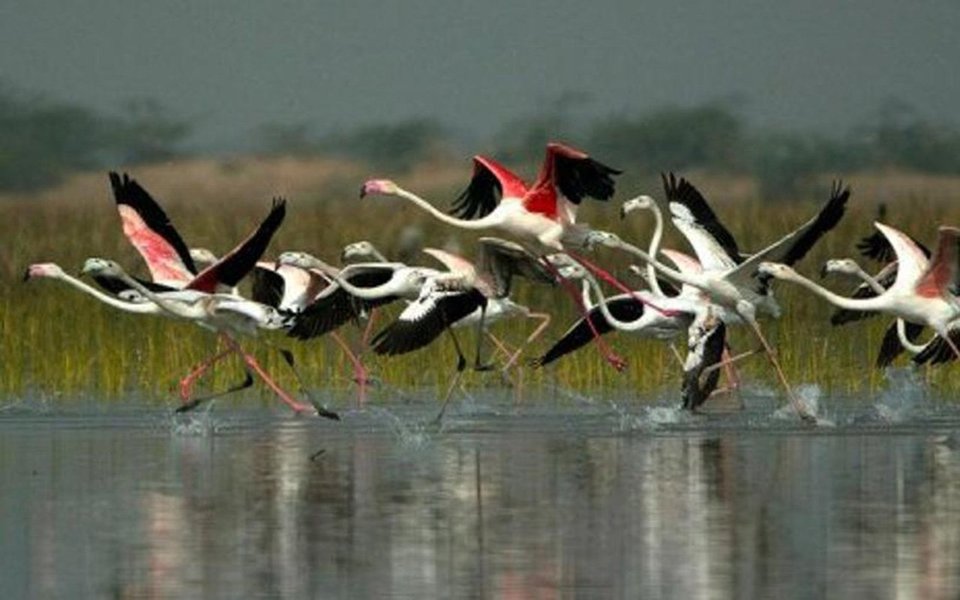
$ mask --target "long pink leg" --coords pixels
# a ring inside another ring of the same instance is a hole
[[[189,403],[193,386],[198,379],[216,363],[222,360],[235,352],[235,349],[228,346],[227,349],[202,362],[190,373],[179,382],[179,391],[181,400],[183,404]],[[227,334],[221,334],[222,337]]]
[[[359,387],[357,403],[359,407],[364,406],[366,400],[367,372],[364,366],[357,355],[352,350],[343,338],[335,332],[331,332],[331,336],[340,347],[353,365],[354,375]]]
[[[741,382],[737,368],[733,363],[736,362],[735,357],[731,354],[730,347],[725,345],[721,359],[724,365],[724,370],[729,387],[733,390],[737,390],[740,388]]]
[[[248,366],[255,371],[260,378],[269,386],[280,399],[298,413],[314,410],[313,407],[297,402],[272,379],[259,363],[256,358],[242,349],[237,342],[227,337],[226,339],[233,349],[241,355]]]
[[[774,368],[780,382],[784,388],[790,403],[798,415],[804,422],[816,423],[816,416],[808,412],[795,395],[787,380],[774,350],[763,335],[757,322],[751,319],[743,318],[752,329],[755,335],[761,343],[769,361]]]
[[[618,371],[622,371],[626,365],[626,361],[615,353],[600,335],[588,313],[579,290],[577,290],[570,281],[563,277],[552,263],[544,257],[541,257],[541,261],[548,270],[552,272],[564,288],[573,299],[580,314],[585,320],[592,332],[594,341],[606,361]]]
[[[367,322],[363,332],[361,340],[364,348],[368,347],[368,342],[372,333],[375,321],[378,315],[378,308],[374,308],[370,310]]]
[[[537,338],[542,334],[549,325],[552,317],[546,313],[530,313],[526,316],[533,319],[539,319],[542,321],[517,349],[510,358],[502,370],[504,372],[508,371],[516,362],[523,350]]]
[[[511,356],[511,352],[505,343],[492,333],[488,331],[485,331],[487,336],[499,351],[508,357]]]
[[[582,256],[565,249],[564,252],[620,291],[629,295],[638,302],[652,308],[666,317],[670,317],[678,315],[680,311],[662,308],[653,303],[642,299],[635,292],[618,280],[606,270],[596,265]]]

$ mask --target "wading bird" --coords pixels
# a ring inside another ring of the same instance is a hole
[[[419,207],[446,224],[465,230],[495,231],[541,250],[565,252],[622,292],[631,293],[630,289],[604,270],[573,251],[584,246],[590,228],[576,222],[577,210],[584,197],[605,201],[613,196],[615,185],[613,177],[621,172],[595,160],[585,153],[560,143],[549,143],[538,177],[530,187],[519,177],[494,160],[483,156],[474,156],[474,174],[469,185],[455,201],[450,214],[444,213],[422,198],[400,187],[392,181],[380,179],[368,180],[361,189],[361,197],[373,194],[397,196]],[[601,344],[605,359],[620,371],[625,365],[624,361]],[[586,309],[580,305],[578,292],[561,281],[577,305],[582,316]],[[655,310],[666,312],[656,305],[650,305]]]
[[[903,320],[929,327],[935,331],[956,357],[960,357],[956,339],[960,330],[960,300],[957,296],[960,291],[960,264],[960,229],[942,226],[938,229],[938,243],[933,258],[927,264],[925,255],[905,233],[878,222],[874,225],[889,241],[897,256],[897,274],[894,283],[882,293],[874,297],[857,299],[840,296],[803,277],[786,265],[765,262],[760,265],[760,272],[768,276],[798,284],[836,306],[851,310],[885,312]],[[921,351],[915,359],[921,363],[932,358]]]
[[[338,420],[338,415],[319,406],[309,406],[297,402],[273,380],[252,354],[245,351],[234,339],[234,335],[256,335],[258,329],[280,329],[286,326],[287,317],[272,307],[230,294],[212,293],[189,288],[172,292],[154,293],[127,274],[116,262],[99,258],[91,258],[86,261],[83,268],[84,273],[104,275],[120,279],[172,316],[191,321],[219,333],[228,347],[226,351],[214,357],[213,361],[222,359],[233,353],[239,354],[247,365],[274,391],[279,398],[296,412],[314,410],[321,416]]]
[[[875,276],[868,274],[854,259],[828,259],[821,270],[821,279],[830,274],[841,274],[862,281],[849,297],[856,299],[874,297],[883,293],[893,284],[896,276],[896,262],[889,263]],[[887,329],[882,340],[875,364],[877,368],[886,368],[905,350],[915,355],[923,351],[926,345],[917,343],[919,337],[922,333],[923,326],[897,318]],[[856,311],[837,309],[831,317],[831,324],[841,325],[880,314],[873,311]]]
[[[757,318],[762,313],[778,316],[780,311],[770,292],[770,276],[757,272],[757,266],[776,257],[782,262],[792,264],[801,259],[822,235],[834,227],[843,215],[850,190],[835,184],[829,200],[814,218],[761,251],[745,257],[741,254],[734,238],[720,222],[697,189],[684,179],[678,180],[671,174],[664,177],[664,185],[674,224],[690,242],[703,269],[699,275],[692,276],[658,262],[654,257],[609,232],[590,232],[588,242],[592,245],[602,245],[623,250],[646,261],[661,274],[681,284],[688,284],[703,290],[712,302],[728,311],[724,319],[728,323],[737,317],[749,326],[763,347],[794,409],[803,420],[812,421],[816,420],[797,399],[788,383],[774,351],[761,331]]]

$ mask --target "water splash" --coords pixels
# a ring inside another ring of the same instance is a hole
[[[199,412],[177,413],[169,413],[167,420],[167,425],[172,436],[177,437],[208,437],[216,435],[222,432],[226,426],[226,422],[212,413],[213,402],[210,402],[205,410]]]
[[[689,412],[684,410],[675,402],[671,405],[659,404],[641,407],[639,415],[632,413],[617,404],[612,404],[616,417],[615,432],[624,433],[637,431],[644,432],[651,432],[674,425],[689,422],[693,415]]]
[[[406,421],[386,408],[372,408],[370,411],[373,416],[385,423],[396,438],[400,447],[415,450],[423,449],[432,443],[434,433],[442,430],[442,423],[436,425],[419,421]]]
[[[886,389],[882,391],[873,406],[876,418],[887,423],[902,423],[916,416],[918,409],[927,398],[928,392],[926,384],[918,370],[912,367],[903,367],[897,368],[891,367],[884,370],[884,377],[888,384]]]
[[[807,383],[795,387],[794,392],[797,402],[804,413],[813,416],[818,427],[836,427],[835,422],[821,415],[820,400],[823,396],[823,392],[819,384]],[[774,411],[773,418],[780,420],[798,420],[799,416],[794,406],[789,402]]]

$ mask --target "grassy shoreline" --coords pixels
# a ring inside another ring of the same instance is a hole
[[[135,272],[144,272],[143,265],[122,234],[104,173],[80,174],[59,187],[36,195],[0,198],[0,281],[0,394],[12,398],[36,393],[65,398],[81,393],[116,399],[132,392],[157,401],[172,399],[179,378],[214,349],[213,335],[185,322],[119,313],[57,281],[19,281],[29,263],[52,261],[74,274],[87,256],[113,257]],[[130,173],[157,195],[188,244],[224,252],[249,231],[268,209],[270,196],[285,194],[290,200],[289,216],[271,246],[269,256],[288,249],[304,249],[334,262],[344,244],[368,238],[392,256],[399,233],[409,226],[421,229],[425,246],[457,245],[464,255],[473,256],[472,236],[448,230],[396,198],[356,199],[356,191],[364,176],[381,175],[350,163],[281,159],[277,160],[199,161],[136,168]],[[829,306],[791,285],[777,285],[776,293],[785,317],[764,323],[792,382],[811,382],[836,393],[870,393],[882,385],[883,375],[872,366],[887,317],[833,329],[828,322]],[[847,217],[799,266],[800,273],[814,274],[827,257],[856,256],[854,242],[871,231],[878,200],[889,203],[889,222],[930,244],[940,223],[960,223],[960,180],[899,174],[851,174],[843,178],[854,190]],[[629,388],[643,394],[678,388],[680,370],[666,344],[617,334],[611,343],[630,363],[623,373],[612,371],[592,348],[569,356],[547,371],[524,368],[523,378],[528,390],[542,389],[551,381],[581,391]],[[759,248],[806,219],[826,197],[830,178],[823,178],[822,195],[793,203],[763,203],[755,198],[755,186],[747,179],[696,173],[685,174],[713,201],[718,213],[746,250]],[[364,355],[374,374],[395,388],[408,389],[443,387],[453,361],[453,349],[444,341],[421,351],[393,359]],[[273,334],[272,340],[293,350],[311,386],[341,391],[349,398],[351,367],[332,343],[323,339],[302,343]],[[615,204],[584,203],[581,220],[599,228],[609,228],[646,247],[653,220],[644,214],[623,223],[616,218],[618,202],[642,192],[663,196],[654,173],[642,179],[622,181]],[[394,178],[441,205],[455,196],[469,176],[469,165],[424,165]],[[549,331],[524,355],[530,359],[545,350],[574,318],[572,305],[557,292],[520,285],[517,300],[534,308],[558,310]],[[297,388],[276,355],[257,339],[245,342],[289,388]],[[947,396],[960,390],[956,367],[929,370],[927,379]],[[775,383],[763,358],[754,358],[742,367],[745,382]],[[221,387],[236,382],[241,368],[230,360],[208,377],[206,387]],[[534,326],[518,320],[496,325],[494,331],[517,344]],[[596,260],[616,267],[626,279],[624,258],[603,250]],[[733,347],[742,351],[754,345],[744,330],[731,333]],[[675,232],[668,232],[665,245],[688,251]],[[357,345],[360,331],[350,326],[346,336]],[[835,281],[826,284],[844,294],[849,285]]]

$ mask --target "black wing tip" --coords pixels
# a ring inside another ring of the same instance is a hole
[[[554,157],[556,168],[556,184],[565,197],[575,204],[579,204],[585,196],[601,201],[607,201],[613,197],[615,193],[616,184],[614,177],[619,175],[623,172],[596,160],[589,156],[576,158],[560,155]]]

